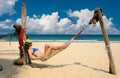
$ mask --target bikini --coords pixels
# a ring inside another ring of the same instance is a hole
[[[32,48],[33,50],[32,55],[34,55],[34,53],[38,51],[38,48]]]

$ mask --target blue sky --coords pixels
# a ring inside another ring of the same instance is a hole
[[[27,33],[30,34],[74,34],[78,32],[84,25],[85,24],[87,24],[92,17],[94,9],[98,7],[102,8],[104,14],[103,18],[105,22],[106,29],[109,35],[110,34],[120,34],[120,21],[119,23],[120,17],[120,10],[119,5],[120,1],[114,2],[116,1],[110,0],[111,1],[95,0],[91,0],[93,1],[87,0],[42,0],[44,1],[38,0],[0,0],[0,34],[5,34],[13,31],[12,25],[16,23],[20,24],[21,22],[21,4],[24,2],[26,4],[27,12]],[[99,23],[98,24],[97,22],[96,27],[90,26],[88,28],[83,34],[101,34],[101,31]]]

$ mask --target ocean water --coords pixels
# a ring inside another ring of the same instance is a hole
[[[67,41],[71,39],[74,35],[28,35],[28,38],[32,40],[33,41]],[[103,35],[79,35],[77,39],[74,41],[82,41],[80,42],[84,41],[82,42],[86,41],[90,41],[88,42],[93,41],[104,41]],[[120,35],[108,35],[109,40],[112,41],[119,41],[120,43]],[[9,41],[9,40],[13,41],[17,41],[17,37],[15,36],[9,36],[7,37],[6,37],[2,39],[0,39],[0,41]]]

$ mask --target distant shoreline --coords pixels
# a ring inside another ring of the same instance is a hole
[[[104,43],[104,41],[91,40],[74,40],[73,43]],[[70,40],[68,40],[31,40],[34,42],[66,42]],[[7,43],[12,42],[10,43],[15,42],[19,42],[17,41],[10,41],[0,40],[0,42],[9,42]],[[120,41],[111,41],[109,40],[110,43],[120,43]]]
[[[65,42],[70,40],[74,35],[28,35],[28,38],[35,42]],[[76,42],[95,42],[104,41],[103,35],[85,35],[81,34],[81,36],[80,34],[76,40],[73,41]],[[119,42],[120,40],[120,35],[108,35],[110,41],[115,42]],[[4,41],[2,42],[7,41],[17,41],[17,37],[15,36],[9,36],[7,37],[6,37],[2,39],[0,39],[0,41]]]

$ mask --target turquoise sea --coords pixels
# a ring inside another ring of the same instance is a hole
[[[34,41],[67,41],[71,39],[74,35],[28,35],[28,38]],[[82,41],[80,42],[84,41],[82,42],[86,41],[90,41],[88,42],[93,41],[104,41],[103,36],[104,35],[79,35],[79,37],[74,41]],[[119,41],[120,43],[120,35],[108,35],[109,40],[112,41]],[[0,39],[0,41],[9,41],[9,40],[13,41],[17,41],[17,37],[15,36],[9,36],[7,37],[6,37],[2,39]]]

